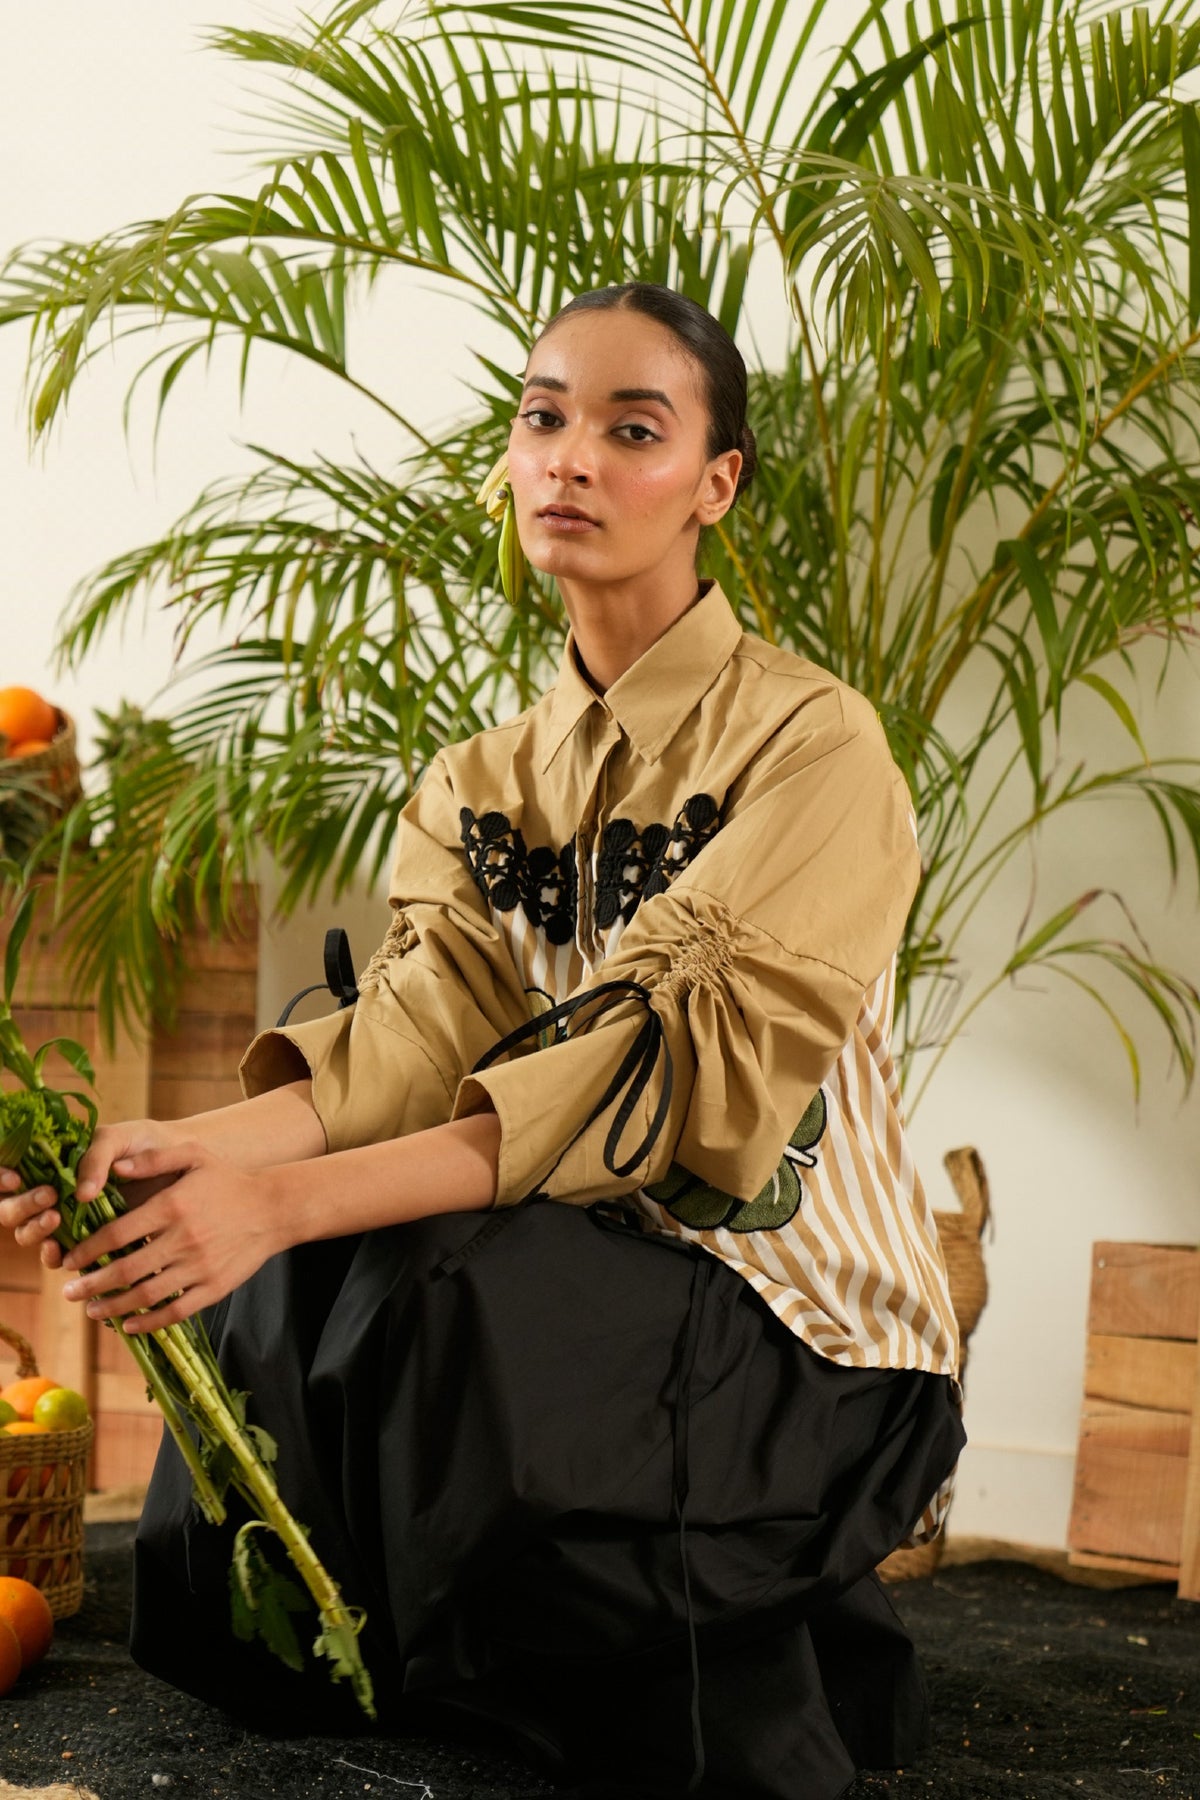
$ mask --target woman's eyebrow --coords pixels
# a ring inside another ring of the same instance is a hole
[[[610,400],[623,402],[651,400],[660,403],[674,416],[679,417],[676,410],[665,391],[651,388],[622,388],[611,392]],[[526,378],[522,391],[531,387],[539,387],[547,390],[565,393],[569,391],[568,383],[559,378],[534,374]]]
[[[661,390],[649,388],[627,388],[613,391],[610,397],[614,400],[625,401],[643,401],[648,400],[660,403],[674,416],[678,417],[676,410],[666,393]]]

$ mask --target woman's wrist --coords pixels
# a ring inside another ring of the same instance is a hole
[[[309,1166],[305,1163],[270,1165],[254,1172],[257,1191],[256,1222],[265,1242],[264,1260],[324,1234],[319,1231],[311,1197],[311,1184],[303,1180]]]
[[[261,1170],[263,1202],[278,1248],[289,1248],[304,1242],[355,1234],[436,1214],[488,1210],[495,1202],[500,1126],[495,1113],[488,1111],[388,1141],[329,1154],[315,1160]]]

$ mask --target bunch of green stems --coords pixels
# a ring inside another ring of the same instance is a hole
[[[333,1680],[348,1680],[362,1709],[374,1718],[372,1684],[357,1643],[365,1615],[349,1606],[309,1543],[308,1534],[281,1499],[272,1471],[277,1447],[264,1429],[246,1421],[247,1396],[228,1387],[201,1318],[194,1318],[145,1332],[129,1333],[118,1318],[111,1323],[137,1364],[190,1473],[195,1498],[205,1518],[216,1526],[226,1520],[226,1496],[231,1489],[245,1500],[253,1514],[236,1533],[230,1574],[231,1628],[242,1639],[260,1638],[290,1667],[300,1670],[304,1662],[292,1616],[307,1609],[302,1593],[262,1552],[254,1535],[265,1528],[276,1535],[316,1605],[320,1622],[313,1653],[328,1659]],[[47,1059],[55,1051],[90,1084],[94,1075],[83,1047],[58,1037],[31,1053],[24,1043],[11,1006],[22,945],[31,921],[36,894],[28,891],[15,909],[6,944],[3,1000],[0,1004],[0,1068],[20,1086],[0,1091],[0,1166],[16,1169],[27,1189],[47,1186],[56,1192],[60,1223],[54,1236],[66,1252],[129,1209],[118,1185],[110,1180],[95,1198],[85,1203],[77,1199],[77,1169],[94,1133],[98,1116],[95,1102],[83,1092],[54,1090],[43,1078]]]

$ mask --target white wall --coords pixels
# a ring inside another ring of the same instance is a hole
[[[976,1144],[991,1176],[995,1224],[987,1249],[992,1296],[972,1345],[968,1387],[970,1446],[962,1460],[953,1529],[1055,1546],[1064,1543],[1081,1388],[1090,1246],[1097,1237],[1194,1242],[1200,1234],[1200,1113],[1180,1098],[1150,1034],[1144,1097],[1135,1115],[1121,1051],[1070,992],[1031,979],[1025,992],[997,997],[955,1049],[914,1121],[915,1145],[938,1204],[952,1203],[939,1158],[950,1145]],[[78,675],[51,673],[54,622],[76,580],[108,556],[162,530],[209,481],[248,465],[247,441],[336,455],[352,435],[369,454],[385,460],[395,448],[387,422],[324,376],[266,358],[239,413],[231,357],[219,358],[207,378],[195,367],[168,414],[154,466],[145,409],[126,448],[119,421],[130,357],[99,363],[45,458],[30,464],[18,399],[24,341],[12,330],[0,333],[0,609],[3,681],[40,686],[77,716],[86,742],[92,705],[150,698],[169,672],[170,621],[155,613],[97,651]],[[196,0],[129,0],[120,8],[93,9],[73,0],[44,0],[36,9],[7,9],[5,56],[16,75],[0,118],[0,249],[28,236],[87,235],[171,209],[185,194],[236,182],[239,87],[222,61],[197,49],[197,33],[215,14]],[[412,284],[394,283],[354,333],[355,350],[418,419],[439,420],[462,406],[460,316]],[[1195,901],[1185,886],[1172,905],[1147,825],[1112,807],[1080,813],[1067,831],[1064,860],[1087,883],[1098,851],[1117,852],[1107,875],[1154,930],[1157,949],[1197,975]],[[330,919],[346,921],[361,962],[381,924],[378,904],[361,898],[266,933],[260,1015],[268,1021],[291,989],[316,976],[322,933]],[[1196,681],[1176,678],[1158,702],[1146,677],[1146,710],[1158,748],[1200,753]],[[215,11],[228,24],[259,25],[300,12],[227,0]],[[976,945],[1012,932],[1003,907],[977,921]]]

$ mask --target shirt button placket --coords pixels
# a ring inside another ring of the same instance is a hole
[[[620,727],[609,714],[599,735],[597,750],[599,758],[595,781],[576,835],[576,852],[579,905],[579,949],[591,965],[603,959],[604,945],[596,926],[593,849],[604,823],[606,776],[609,759],[621,736]]]

